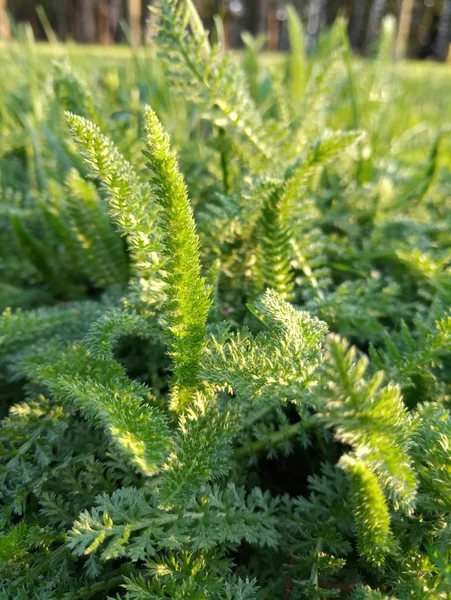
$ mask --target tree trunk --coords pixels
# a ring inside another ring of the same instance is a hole
[[[374,41],[380,30],[381,22],[385,12],[386,0],[373,0],[371,7],[368,23],[365,40],[365,49],[368,50],[371,46]],[[357,3],[361,0],[356,0]]]
[[[128,0],[128,10],[130,33],[131,41],[134,46],[138,46],[141,45],[142,39],[142,30],[141,25],[142,11],[142,7],[141,0]]]
[[[111,45],[114,41],[114,26],[113,21],[117,15],[115,15],[117,4],[112,0],[97,0],[97,43],[105,45]]]
[[[110,29],[113,40],[113,42],[116,41],[116,37],[119,27],[121,19],[122,7],[122,0],[111,0],[110,16],[109,20],[110,24]]]
[[[363,39],[365,29],[367,6],[366,0],[354,0],[352,12],[351,24],[350,31],[350,39],[353,50],[359,50],[361,46]]]
[[[323,16],[325,5],[325,0],[311,0],[308,7],[307,24],[307,49],[309,50],[313,49],[317,42],[317,39],[320,32]]]
[[[395,58],[399,59],[405,56],[408,44],[411,25],[414,0],[402,0],[398,31],[395,47]]]
[[[447,59],[449,51],[450,39],[451,17],[451,0],[445,0],[439,22],[436,44],[436,53],[438,58],[443,61]]]
[[[279,25],[277,17],[277,0],[270,0],[269,8],[268,12],[267,29],[268,46],[268,50],[273,51],[277,51],[279,44]]]
[[[147,10],[147,14],[145,22],[144,35],[144,40],[145,44],[152,44],[157,34],[159,25],[158,19],[157,15],[153,12]],[[150,6],[155,4],[155,0],[150,0],[146,5]]]
[[[426,7],[423,13],[418,26],[417,33],[418,43],[420,47],[425,46],[430,42],[430,36],[433,29],[436,12],[436,8],[434,3],[429,3]],[[437,38],[435,38],[434,42],[437,42]]]
[[[10,26],[6,10],[7,10],[7,0],[0,0],[0,41],[8,41],[11,36]]]
[[[269,0],[260,0],[258,4],[259,8],[258,19],[258,33],[267,36],[268,15],[269,11]]]
[[[67,36],[67,4],[66,0],[54,0],[54,7],[56,19],[56,33],[60,40],[65,40]]]
[[[93,44],[96,40],[96,30],[95,9],[94,0],[80,0],[81,37],[81,42]]]

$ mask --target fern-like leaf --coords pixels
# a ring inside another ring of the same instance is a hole
[[[368,562],[377,566],[382,564],[391,547],[390,540],[390,517],[387,503],[377,477],[371,470],[362,463],[347,456],[341,459],[340,464],[347,474],[351,483],[351,494],[358,544],[360,553]]]
[[[199,244],[192,212],[183,178],[179,171],[175,156],[170,147],[169,137],[164,131],[154,112],[149,108],[146,113],[147,142],[148,150],[147,154],[152,177],[152,190],[161,207],[160,216],[160,224],[164,232],[163,248],[167,260],[166,273],[168,302],[167,306],[169,330],[172,338],[170,346],[176,387],[173,391],[173,406],[178,410],[183,410],[190,400],[190,395],[199,383],[198,366],[202,351],[206,341],[206,321],[211,303],[205,282],[201,275]]]
[[[148,185],[141,181],[131,165],[123,157],[112,142],[102,134],[99,128],[88,120],[70,113],[66,113],[66,118],[73,136],[77,142],[93,174],[102,181],[108,193],[108,202],[112,218],[126,237],[131,250],[133,263],[136,276],[152,281],[155,291],[157,300],[161,299],[161,291],[158,284],[159,278],[158,272],[161,267],[159,231],[156,224],[157,216],[156,206]]]
[[[329,341],[329,361],[325,363],[324,379],[327,383],[325,405],[319,404],[319,417],[326,424],[335,428],[335,437],[342,442],[353,446],[359,459],[371,466],[384,484],[393,493],[397,503],[406,507],[411,507],[415,498],[417,483],[411,459],[408,452],[413,428],[413,424],[403,404],[399,389],[391,384],[382,388],[383,373],[379,372],[368,381],[363,378],[367,367],[367,360],[363,357],[357,360],[355,348],[349,349],[347,343],[337,337],[331,337]]]

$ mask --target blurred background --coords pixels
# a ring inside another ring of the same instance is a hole
[[[388,14],[395,15],[398,24],[395,51],[396,58],[432,59],[445,62],[450,56],[451,26],[451,0],[290,0],[305,25],[307,49],[312,52],[321,31],[332,25],[340,15],[348,22],[348,32],[352,48],[356,54],[371,55],[384,17]],[[48,37],[49,31],[53,31],[60,40],[72,40],[80,43],[105,45],[130,41],[135,45],[150,42],[153,28],[147,7],[159,0],[0,0],[0,40],[7,40],[14,36],[16,27],[22,22],[30,23],[36,38],[43,41]],[[288,49],[286,0],[194,0],[207,28],[214,32],[214,16],[218,14],[222,17],[225,43],[231,48],[240,48],[247,32],[255,36],[262,47],[269,51],[283,51]]]

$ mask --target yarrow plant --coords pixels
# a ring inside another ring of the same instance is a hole
[[[5,133],[0,156],[2,268],[0,338],[3,418],[0,423],[0,599],[189,599],[193,600],[446,599],[451,588],[451,425],[448,364],[451,348],[448,187],[450,172],[440,161],[446,126],[427,139],[417,129],[386,133],[397,92],[387,63],[394,23],[386,20],[376,63],[353,68],[342,21],[326,36],[312,61],[303,55],[303,29],[292,9],[289,14],[292,49],[284,74],[261,72],[249,37],[245,69],[219,45],[212,46],[191,1],[160,0],[155,16],[159,29],[151,79],[136,56],[134,81],[121,85],[108,70],[96,92],[65,62],[55,64],[41,97],[33,87],[21,91],[23,119],[16,119],[18,99],[6,86],[0,124]],[[424,163],[415,154],[430,143]],[[25,62],[32,83],[36,67]]]

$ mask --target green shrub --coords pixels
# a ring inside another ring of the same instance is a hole
[[[2,386],[0,440],[0,599],[254,599],[387,598],[446,599],[451,588],[451,425],[448,363],[451,351],[451,303],[448,126],[425,129],[406,120],[398,90],[410,87],[388,62],[393,24],[387,21],[377,61],[352,65],[342,22],[328,34],[311,60],[303,55],[303,30],[290,11],[293,54],[266,69],[252,53],[259,45],[248,38],[245,63],[211,45],[189,1],[160,0],[157,56],[137,53],[131,63],[84,72],[89,84],[65,61],[54,64],[42,89],[36,83],[42,75],[31,40],[3,60],[23,69],[12,87],[6,69],[1,77],[0,140],[1,227],[0,350]]]

